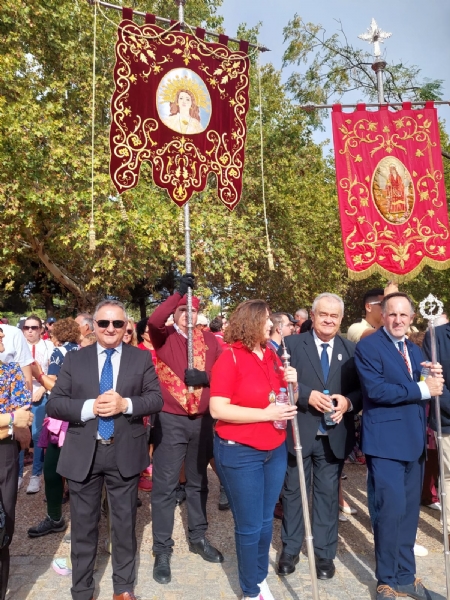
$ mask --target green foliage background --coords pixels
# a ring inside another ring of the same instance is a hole
[[[163,294],[174,291],[178,275],[184,270],[184,238],[180,230],[180,211],[165,192],[152,185],[150,165],[143,165],[139,186],[118,200],[108,175],[110,98],[113,90],[115,27],[121,16],[113,11],[98,16],[96,73],[95,196],[96,251],[88,252],[88,233],[91,205],[91,135],[93,8],[84,0],[3,0],[0,17],[0,232],[3,242],[0,259],[2,309],[22,312],[31,305],[44,307],[51,314],[58,297],[62,313],[91,307],[104,295],[114,295],[139,308],[142,314]],[[333,163],[311,137],[323,116],[302,112],[297,105],[307,100],[322,101],[352,88],[354,67],[345,69],[350,59],[363,65],[365,58],[346,45],[344,54],[339,36],[325,42],[320,56],[314,38],[321,30],[296,18],[286,27],[286,64],[300,67],[283,85],[282,73],[269,64],[262,69],[263,124],[268,228],[275,261],[275,271],[268,270],[261,178],[258,79],[255,63],[251,70],[251,107],[247,118],[248,130],[243,198],[232,215],[218,200],[213,178],[204,193],[191,200],[193,269],[205,304],[217,297],[230,307],[249,297],[264,297],[274,309],[294,310],[310,305],[315,295],[326,290],[345,296],[348,322],[361,314],[359,299],[366,288],[386,283],[379,277],[356,283],[349,280],[343,259]],[[392,76],[397,88],[387,87],[392,97],[438,97],[441,82],[417,83],[420,71],[401,65]],[[218,14],[221,0],[189,0],[186,7],[186,22],[222,32],[224,24]],[[405,288],[418,300],[431,291],[449,303],[449,273],[426,270]],[[177,8],[172,0],[156,1],[141,0],[138,9],[177,19]],[[237,36],[256,42],[258,31],[241,28]],[[450,152],[449,138],[443,134],[443,148]],[[366,96],[373,94],[373,83],[368,78]],[[446,160],[446,177],[449,182],[449,166]]]

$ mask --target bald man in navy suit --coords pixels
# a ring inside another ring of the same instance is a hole
[[[398,596],[406,596],[420,600],[433,600],[444,597],[427,590],[415,574],[415,560],[413,550],[418,524],[426,447],[426,405],[431,396],[441,395],[443,388],[442,368],[439,364],[432,368],[433,375],[420,382],[421,368],[423,361],[421,350],[405,337],[414,317],[414,307],[409,297],[405,294],[398,292],[385,296],[382,305],[384,327],[356,344],[355,363],[358,371],[363,393],[362,449],[365,454],[369,473],[373,480],[375,510],[374,529],[377,587],[376,600],[392,599]]]

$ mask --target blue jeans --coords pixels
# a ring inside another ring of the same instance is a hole
[[[34,416],[34,419],[32,425],[32,437],[34,449],[33,457],[32,474],[34,476],[38,476],[42,474],[44,461],[44,450],[38,447],[38,443],[42,428],[44,417],[45,419],[45,407],[49,396],[46,393],[38,403],[31,403],[31,407],[30,410]],[[22,450],[19,454],[19,477],[23,477],[24,463],[24,451]]]
[[[215,434],[214,445],[214,454],[217,472],[228,497],[235,524],[235,539],[240,583],[244,596],[259,597],[259,584],[266,578],[268,572],[269,552],[272,536],[273,512],[281,490],[285,476],[287,464],[287,451],[285,443],[272,451],[262,451],[240,444],[230,444]]]

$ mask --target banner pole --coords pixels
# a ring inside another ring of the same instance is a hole
[[[187,326],[188,332],[187,346],[188,354],[187,358],[188,365],[188,369],[192,369],[194,365],[193,346],[193,330],[192,307],[192,289],[189,287],[187,291],[187,308],[188,322]],[[191,253],[190,220],[190,211],[189,202],[186,202],[183,207],[184,213],[185,254],[185,269],[186,273],[192,273]],[[186,0],[174,0],[178,7],[178,19],[180,23],[180,29],[184,31],[184,9]],[[189,385],[188,390],[189,393],[194,392],[194,388]]]
[[[447,502],[448,500],[446,492],[444,466],[444,455],[442,443],[442,426],[441,421],[440,396],[434,396],[434,403],[436,426],[436,434],[438,451],[439,473],[439,482],[441,506],[441,515],[443,527],[443,537],[446,583],[447,592],[446,595],[447,600],[450,600],[450,559],[449,538],[447,516]],[[443,313],[443,303],[431,294],[419,304],[419,309],[422,316],[429,321],[430,338],[431,346],[431,361],[433,365],[437,363],[437,350],[435,330],[435,319]],[[425,310],[428,306],[428,312]]]

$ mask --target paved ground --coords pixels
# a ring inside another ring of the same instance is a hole
[[[186,541],[186,504],[177,510],[174,537],[176,546],[172,561],[172,584],[159,586],[152,580],[151,531],[151,511],[148,504],[149,494],[141,493],[144,506],[138,510],[138,579],[135,592],[143,600],[234,600],[240,596],[233,533],[233,523],[231,513],[217,511],[218,485],[215,475],[211,470],[208,510],[210,524],[208,538],[225,554],[225,562],[221,565],[206,564],[198,555],[189,553]],[[67,556],[70,546],[62,542],[62,533],[31,540],[26,535],[27,528],[46,515],[42,491],[33,496],[26,496],[25,491],[27,478],[19,495],[16,533],[12,547],[10,587],[6,600],[70,600],[70,578],[57,575],[51,568],[51,561],[56,556]],[[340,525],[338,555],[336,561],[336,575],[331,581],[319,582],[320,600],[367,600],[375,598],[373,542],[365,500],[365,467],[349,464],[345,469],[349,479],[343,483],[346,496],[350,503],[358,509],[358,514]],[[428,557],[417,558],[417,574],[427,586],[445,595],[445,583],[443,549],[439,513],[425,508],[421,512],[418,539],[429,551]],[[303,555],[295,573],[287,578],[280,578],[275,574],[274,567],[280,547],[280,522],[275,520],[273,542],[270,555],[269,585],[276,600],[305,600],[312,598],[307,557]],[[110,557],[104,550],[105,524],[102,519],[100,534],[96,579],[96,599],[105,600],[112,598],[111,570]],[[69,508],[65,507],[65,512],[69,518]]]

